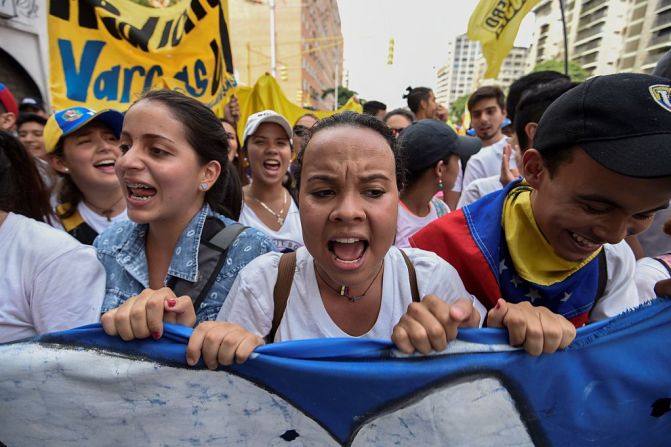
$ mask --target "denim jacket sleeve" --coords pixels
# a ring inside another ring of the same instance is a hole
[[[105,312],[117,307],[149,286],[149,279],[145,246],[147,225],[139,225],[132,222],[124,222],[113,226],[101,234],[94,243],[99,258],[107,273],[107,281],[105,295],[101,311]],[[270,238],[258,230],[247,228],[238,237],[229,248],[225,262],[209,292],[197,310],[197,318],[199,322],[215,319],[239,271],[253,259],[260,255],[276,249]],[[166,280],[166,284],[175,275],[193,282],[197,276],[197,253],[204,222],[207,216],[214,216],[229,225],[235,222],[209,210],[209,206],[204,206],[185,229],[175,249]]]

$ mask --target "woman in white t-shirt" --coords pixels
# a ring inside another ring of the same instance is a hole
[[[22,149],[19,141],[8,133],[0,131],[0,256],[3,266],[0,270],[0,343],[16,340],[47,332],[66,329],[98,321],[101,306],[104,293],[105,275],[104,269],[97,259],[93,248],[79,243],[68,235],[46,224],[51,213],[47,192],[31,157]]]
[[[396,247],[411,247],[407,239],[426,225],[450,211],[449,207],[435,196],[437,192],[452,189],[460,171],[459,163],[460,153],[468,152],[473,140],[460,137],[446,124],[436,120],[429,119],[414,122],[402,131],[399,141],[401,154],[406,164],[407,174],[406,182],[400,196],[398,212]]]
[[[44,130],[45,146],[51,166],[62,178],[57,188],[57,203],[55,209],[61,227],[82,243],[92,244],[96,236],[115,223],[127,220],[126,205],[122,188],[114,172],[114,165],[121,154],[118,141],[123,121],[123,114],[114,110],[104,110],[99,112],[83,107],[72,107],[57,112],[50,116]]]
[[[390,339],[405,353],[440,351],[455,337],[459,327],[480,325],[486,314],[482,305],[467,292],[455,269],[434,254],[416,249],[401,250],[393,246],[402,167],[397,165],[395,143],[390,130],[373,116],[345,112],[323,119],[314,127],[304,150],[297,160],[301,220],[303,225],[305,245],[297,250],[295,268],[288,270],[291,284],[281,283],[288,292],[284,305],[278,300],[279,320],[275,319],[275,288],[280,262],[290,259],[293,254],[268,253],[257,258],[239,273],[218,316],[218,321],[201,322],[195,329],[187,347],[187,362],[193,366],[201,356],[208,367],[245,361],[256,346],[263,344],[266,337],[279,341],[324,337],[356,337]],[[502,301],[488,313],[487,324],[492,327],[510,326],[511,339],[533,353],[550,352],[567,345],[575,336],[575,328],[566,320],[541,307],[506,303]],[[182,322],[195,322],[191,299],[173,298],[165,313],[179,314]],[[149,333],[148,327],[161,327],[161,319],[147,312],[146,326],[131,325],[140,334]],[[125,320],[116,323],[129,327],[131,323]]]
[[[240,223],[263,231],[269,235],[279,250],[285,252],[294,251],[303,245],[302,229],[297,206],[290,192],[283,184],[283,180],[289,169],[292,152],[292,130],[288,121],[282,116],[271,110],[267,110],[251,115],[248,119],[243,134],[243,151],[249,160],[252,182],[243,188],[244,202],[240,216]]]

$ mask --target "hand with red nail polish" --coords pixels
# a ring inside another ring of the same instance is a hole
[[[192,327],[196,324],[196,317],[191,298],[187,296],[177,297],[170,288],[162,288],[158,290],[146,289],[136,296],[130,298],[120,306],[105,313],[101,318],[101,323],[105,332],[109,335],[118,336],[125,340],[141,339],[151,337],[156,340],[162,337],[164,322],[174,323]]]
[[[572,342],[576,335],[575,326],[563,316],[554,313],[547,308],[540,306],[533,306],[529,302],[509,303],[500,298],[495,306],[487,314],[487,327],[504,327],[508,329],[510,344],[514,346],[523,346],[526,351],[532,355],[537,356],[543,353],[551,353],[559,349],[564,349]]]

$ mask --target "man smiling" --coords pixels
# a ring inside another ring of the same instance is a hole
[[[655,212],[667,206],[671,197],[671,147],[667,141],[671,132],[671,104],[665,101],[671,88],[668,79],[639,74],[619,74],[594,78],[564,94],[548,108],[541,119],[534,137],[534,148],[527,150],[523,158],[526,180],[513,182],[504,189],[430,224],[411,238],[412,246],[433,250],[457,268],[468,290],[489,308],[502,306],[498,298],[514,303],[526,301],[535,306],[544,306],[572,321],[576,326],[615,315],[637,304],[638,298],[633,282],[634,258],[630,250],[622,241],[625,236],[644,230]]]

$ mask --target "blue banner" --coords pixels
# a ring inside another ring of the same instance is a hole
[[[458,341],[450,344],[446,353],[430,356],[402,356],[387,342],[372,340],[330,339],[287,342],[259,347],[247,363],[214,371],[186,366],[185,349],[191,329],[168,325],[163,339],[126,342],[105,335],[97,324],[0,346],[0,443],[14,445],[282,445],[293,442],[299,445],[440,445],[667,446],[671,441],[671,300],[659,299],[626,314],[579,329],[576,340],[566,351],[534,358],[519,350],[509,349],[505,332],[494,329],[461,330]]]

